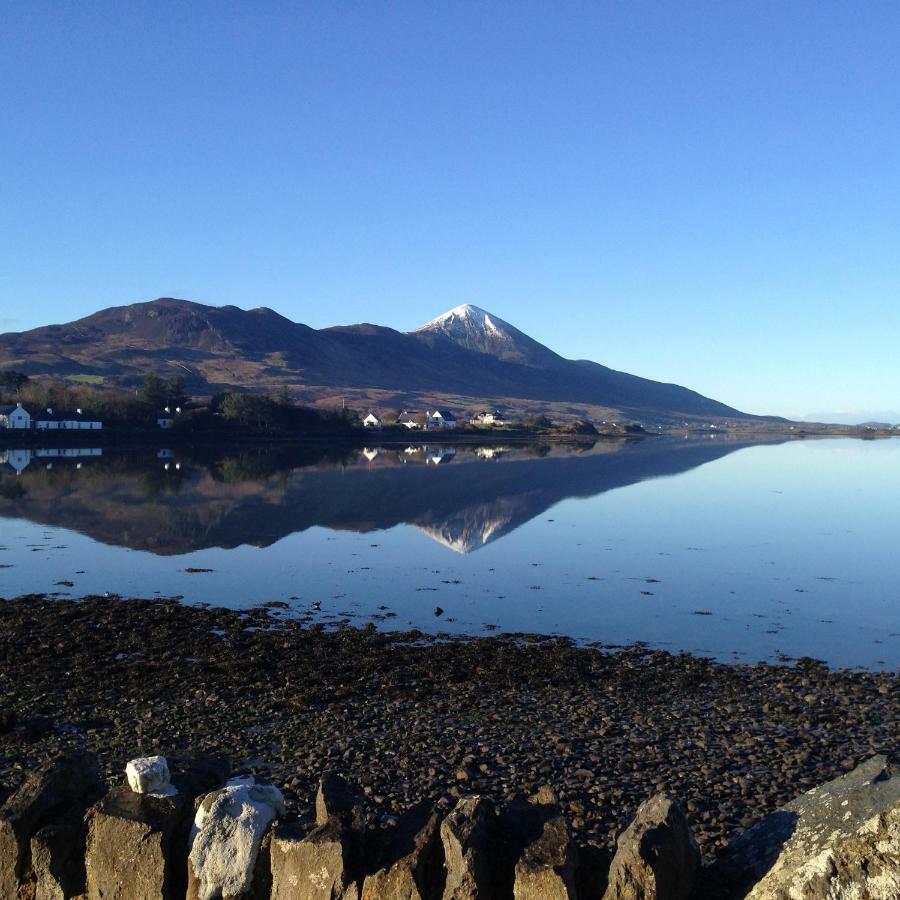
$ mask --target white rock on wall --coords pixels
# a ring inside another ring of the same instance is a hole
[[[174,796],[178,791],[170,782],[170,774],[166,758],[162,756],[137,757],[126,764],[126,776],[130,787],[133,792],[140,794],[149,794],[159,796]]]

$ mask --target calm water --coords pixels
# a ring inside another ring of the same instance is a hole
[[[760,445],[717,440],[599,443],[591,448],[540,447],[504,449],[422,446],[358,450],[310,448],[200,453],[166,451],[126,454],[106,451],[74,456],[0,450],[0,598],[31,592],[58,592],[62,597],[107,592],[131,596],[182,595],[185,601],[241,607],[278,599],[326,624],[343,619],[382,627],[477,633],[494,630],[556,633],[608,645],[635,642],[743,661],[812,655],[837,666],[895,669],[900,663],[900,440],[866,441],[839,439]]]

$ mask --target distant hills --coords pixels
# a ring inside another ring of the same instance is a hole
[[[465,305],[443,314],[408,334],[372,323],[317,329],[293,321],[266,307],[244,310],[234,306],[217,307],[166,297],[155,301],[109,308],[74,322],[0,335],[0,370],[13,368],[35,376],[49,376],[128,387],[138,384],[147,372],[183,375],[187,389],[198,395],[238,388],[274,392],[285,388],[301,401],[323,405],[345,401],[360,407],[397,408],[443,403],[459,410],[498,405],[513,412],[547,412],[566,417],[622,417],[653,420],[755,418],[682,386],[643,379],[590,361],[565,359],[503,320],[477,307]]]
[[[847,425],[855,425],[873,427],[881,429],[890,428],[900,422],[900,412],[893,410],[859,410],[838,412],[834,411],[826,412],[811,413],[802,417],[800,421],[811,422],[826,422]]]

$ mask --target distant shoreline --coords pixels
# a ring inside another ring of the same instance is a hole
[[[421,444],[425,443],[466,445],[548,443],[557,444],[649,439],[661,437],[671,439],[713,439],[769,442],[829,437],[845,437],[866,440],[900,437],[900,432],[893,430],[866,431],[850,426],[818,426],[800,428],[692,429],[675,429],[659,432],[600,431],[596,434],[559,431],[502,430],[488,429],[476,431],[466,430],[403,431],[399,429],[297,432],[275,432],[240,430],[191,431],[108,427],[98,431],[32,430],[0,429],[0,448],[99,447],[114,449],[131,449],[217,445],[221,447],[326,443],[356,446]]]

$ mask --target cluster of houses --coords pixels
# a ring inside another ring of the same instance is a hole
[[[403,410],[397,418],[397,425],[410,430],[448,430],[455,429],[458,423],[452,413],[446,410],[436,410],[423,413],[416,413]],[[376,412],[370,412],[363,420],[364,427],[376,430],[381,430],[384,424],[382,419]]]
[[[103,426],[101,421],[79,408],[72,412],[56,412],[50,408],[33,414],[20,403],[13,405],[0,405],[0,428],[19,430],[101,430]]]
[[[451,411],[440,409],[419,413],[403,410],[397,419],[397,425],[410,430],[422,430],[426,431],[443,430],[451,430],[457,428],[458,421]],[[485,411],[471,418],[468,422],[473,425],[499,425],[504,423],[499,412],[495,411]],[[381,430],[383,426],[382,418],[375,412],[370,412],[363,420],[363,426],[375,430]]]

